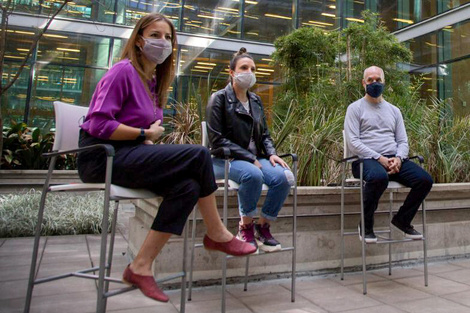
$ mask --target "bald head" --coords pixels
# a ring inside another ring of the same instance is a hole
[[[384,71],[379,67],[375,66],[372,66],[365,69],[364,72],[363,78],[365,83],[367,84],[371,83],[368,80],[375,76],[376,77],[377,76],[381,78],[381,82],[383,83],[385,82]]]

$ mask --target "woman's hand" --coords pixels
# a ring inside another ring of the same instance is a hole
[[[161,120],[157,120],[155,123],[151,124],[150,128],[149,129],[145,131],[146,137],[146,141],[150,141],[153,143],[157,141],[161,136],[163,133],[165,129],[164,127],[160,126],[161,122]]]
[[[269,160],[273,167],[277,164],[276,163],[280,164],[283,168],[289,169],[289,167],[287,163],[282,159],[279,156],[275,155],[271,155],[269,158]]]
[[[257,160],[255,160],[253,164],[259,168],[260,170],[262,167],[261,163]]]

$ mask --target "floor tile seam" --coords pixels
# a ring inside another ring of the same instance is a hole
[[[458,302],[455,301],[450,299],[445,298],[445,296],[451,295],[452,294],[447,294],[445,295],[440,295],[435,297],[437,297],[444,300],[449,301],[455,304],[460,305],[465,307],[470,308],[470,305],[465,304]],[[467,290],[468,291],[463,291],[465,292],[469,291]],[[457,292],[456,294],[458,294]]]
[[[2,247],[7,240],[7,238],[6,238],[2,239],[2,240],[0,244],[0,249]]]
[[[436,276],[440,278],[448,280],[454,282],[463,284],[468,285],[470,285],[470,280],[465,282],[455,280],[451,278],[445,277],[440,276],[436,274],[433,274]]]
[[[299,297],[303,299],[305,301],[315,306],[316,306],[329,313],[333,312],[329,310],[321,305],[316,303],[312,300],[300,294],[297,291],[294,293],[297,300],[297,297]],[[283,288],[290,291],[291,290],[286,287],[281,285],[279,285]]]
[[[241,303],[242,303],[244,307],[248,309],[251,313],[256,313],[256,311],[255,311],[247,304],[243,301],[243,298],[239,298],[237,297],[232,293],[228,290],[226,288],[225,292]]]

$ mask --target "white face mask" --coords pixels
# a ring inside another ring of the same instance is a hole
[[[234,77],[236,84],[240,87],[244,89],[248,89],[252,87],[256,82],[256,77],[254,73],[250,72],[245,72],[241,73],[235,73]]]
[[[145,43],[143,49],[141,46],[140,48],[144,56],[150,61],[157,64],[161,64],[170,56],[173,51],[171,42],[164,39],[147,38],[143,38]]]

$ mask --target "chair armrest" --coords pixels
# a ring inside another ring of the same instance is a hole
[[[225,159],[228,159],[230,156],[230,149],[226,147],[219,147],[221,148],[214,149],[210,151],[212,155],[220,155],[221,150],[223,154]]]
[[[344,158],[338,161],[342,163],[346,162],[349,162],[358,161],[362,163],[364,159],[365,158],[363,158],[359,156],[349,156],[351,157]]]
[[[115,155],[115,151],[113,146],[109,144],[94,144],[96,145],[92,145],[75,149],[67,150],[53,151],[45,153],[42,154],[43,157],[50,157],[58,155],[73,153],[84,151],[100,149],[104,149],[106,153],[107,157]]]
[[[293,162],[297,162],[298,161],[298,157],[297,154],[293,153],[289,153],[285,154],[279,155],[280,158],[291,157],[291,158]]]
[[[420,155],[416,155],[416,156],[409,157],[408,159],[410,160],[414,159],[418,159],[419,163],[422,164],[424,163],[424,157]]]

